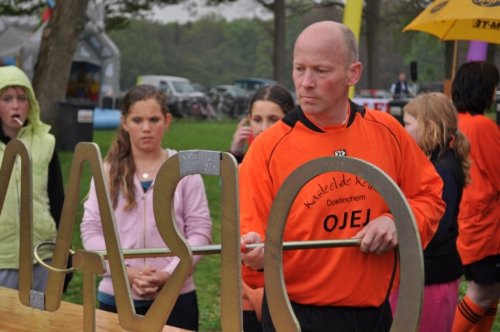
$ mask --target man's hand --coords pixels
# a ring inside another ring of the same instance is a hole
[[[264,246],[260,246],[262,247],[255,248],[248,252],[242,253],[242,261],[245,266],[253,270],[262,270],[264,265]],[[258,233],[254,232],[249,232],[241,237],[241,243],[249,244],[258,243],[262,243],[261,237]]]
[[[360,231],[353,237],[361,239],[360,250],[366,253],[371,253],[382,254],[395,248],[398,244],[397,231],[394,221],[389,216],[383,215],[372,220]]]

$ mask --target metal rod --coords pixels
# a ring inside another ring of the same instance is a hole
[[[345,239],[341,240],[327,240],[305,241],[292,241],[283,243],[283,250],[319,249],[322,248],[347,247],[358,247],[360,244],[360,239]],[[125,258],[163,257],[174,256],[172,252],[167,248],[147,248],[143,249],[123,249],[122,252]],[[191,250],[194,255],[202,255],[221,254],[222,248],[220,244],[191,247]],[[241,249],[243,253],[259,247],[264,246],[264,243],[255,243],[253,244],[242,244]],[[107,253],[104,249],[100,251],[96,251],[94,252],[100,255],[107,259]]]

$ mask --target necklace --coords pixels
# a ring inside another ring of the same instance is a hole
[[[152,167],[148,170],[147,171],[143,171],[141,177],[142,175],[142,179],[145,180],[149,179],[150,175],[150,171],[151,172],[153,171],[155,167],[154,166]]]
[[[152,176],[152,172],[156,169],[158,165],[156,165],[158,164],[154,165],[148,169],[141,172],[139,172],[142,180],[148,180]]]
[[[145,169],[136,167],[136,171],[139,178],[143,181],[150,180],[154,175],[155,177],[155,170],[157,170],[162,163],[167,159],[163,157],[165,156],[163,155],[154,160],[151,167]],[[167,157],[168,159],[168,154]]]

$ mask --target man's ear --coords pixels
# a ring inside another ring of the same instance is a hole
[[[355,85],[360,80],[362,72],[362,66],[361,62],[358,61],[351,64],[350,64],[347,70],[348,80],[348,85],[351,86]]]

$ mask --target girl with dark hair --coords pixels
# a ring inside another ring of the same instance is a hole
[[[163,137],[171,122],[171,116],[168,112],[165,94],[150,85],[140,85],[130,89],[124,97],[121,124],[116,137],[105,159],[105,169],[109,178],[110,194],[116,219],[116,226],[123,249],[156,248],[166,246],[157,229],[153,212],[153,189],[158,168],[177,151],[162,148]],[[211,241],[211,221],[203,182],[200,175],[188,175],[181,179],[175,191],[174,202],[175,217],[178,229],[185,237],[191,246],[208,245]],[[155,298],[178,264],[178,257],[156,257],[154,258],[126,259],[126,266],[136,313],[144,315],[152,304]],[[189,330],[198,330],[199,313],[194,281],[191,275],[186,281],[166,324]],[[84,214],[81,226],[81,234],[84,247],[88,250],[105,250],[105,245],[95,188],[92,182],[88,198],[84,205]],[[116,312],[115,298],[110,274],[106,273],[99,285],[98,298],[100,309]],[[201,256],[194,256],[194,266],[199,260]]]
[[[245,145],[249,145],[253,139],[266,130],[294,109],[295,103],[293,98],[287,89],[277,84],[263,86],[254,93],[250,99],[248,116],[241,120],[234,135],[230,150],[240,164],[245,154]],[[251,332],[258,332],[262,331],[260,320],[263,295],[263,287],[254,288],[242,281],[243,291],[242,289],[243,317],[244,331]]]
[[[457,246],[464,268],[464,274],[467,281],[467,291],[457,306],[453,328],[453,332],[468,331],[490,331],[495,318],[500,294],[500,157],[500,132],[498,126],[483,113],[492,105],[499,79],[498,69],[490,63],[480,61],[463,64],[459,69],[452,84],[452,97],[458,112],[459,129],[470,141],[470,157],[472,162],[470,171],[471,183],[464,191],[459,211],[459,231]]]
[[[287,89],[277,84],[263,86],[254,93],[250,99],[248,116],[241,120],[238,125],[229,150],[236,158],[239,163],[242,161],[245,154],[245,145],[250,143],[257,136],[294,109],[295,103],[293,98]]]

